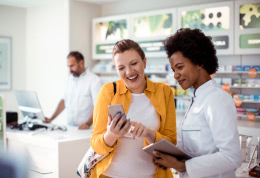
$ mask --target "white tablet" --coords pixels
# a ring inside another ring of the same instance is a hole
[[[176,147],[175,145],[163,138],[157,142],[151,144],[143,148],[143,152],[144,151],[153,156],[153,151],[157,151],[174,156],[176,159],[181,160],[187,160],[192,158],[191,156],[186,153],[185,153]]]

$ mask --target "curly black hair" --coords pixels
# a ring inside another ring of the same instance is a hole
[[[216,51],[210,37],[209,36],[205,36],[205,34],[198,29],[194,29],[192,30],[187,28],[185,29],[180,29],[172,36],[168,38],[163,42],[168,58],[170,59],[172,55],[176,52],[181,52],[183,56],[189,59],[192,63],[200,66],[204,68],[210,75],[216,72],[219,66],[218,63],[218,59],[216,55]]]

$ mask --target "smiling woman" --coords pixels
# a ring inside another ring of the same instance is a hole
[[[117,43],[116,44],[113,51],[113,61],[115,65],[117,73],[118,73],[119,77],[123,80],[126,85],[127,88],[133,93],[143,93],[143,92],[146,87],[146,82],[144,72],[144,70],[146,66],[146,59],[144,53],[141,49],[138,44],[130,40],[128,41],[124,40],[126,41],[121,41]],[[127,46],[131,46],[133,48],[126,50]]]
[[[178,142],[177,146],[183,151],[194,157],[192,159],[185,161],[178,160],[172,156],[157,152],[153,155],[162,159],[154,159],[155,165],[167,168],[173,168],[180,171],[180,178],[198,177],[223,178],[235,178],[235,169],[241,166],[241,155],[236,120],[236,111],[232,97],[228,93],[217,86],[215,82],[211,79],[210,74],[215,73],[218,67],[218,60],[216,56],[216,51],[210,37],[205,36],[200,30],[179,29],[176,34],[168,38],[164,43],[165,47],[175,78],[183,89],[187,89],[191,87],[195,89],[193,98],[189,108],[185,115],[178,128]]]
[[[101,90],[95,106],[93,120],[93,132],[91,140],[91,146],[98,154],[103,155],[110,152],[110,154],[97,164],[91,176],[92,177],[123,177],[135,178],[137,177],[148,178],[168,178],[172,177],[171,169],[161,170],[156,168],[152,162],[152,157],[143,151],[142,148],[152,143],[164,138],[176,145],[176,124],[174,103],[174,99],[172,91],[170,87],[161,83],[155,83],[149,80],[144,74],[144,70],[146,66],[146,61],[145,54],[137,43],[131,40],[123,40],[116,43],[113,50],[113,61],[116,67],[120,80],[116,82],[116,92],[114,95],[114,88],[112,83],[105,84]],[[121,104],[127,116],[119,114],[113,118],[108,114],[108,105]]]

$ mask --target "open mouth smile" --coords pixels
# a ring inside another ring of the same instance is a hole
[[[126,78],[132,82],[136,81],[138,77],[138,74],[130,77],[128,77]]]

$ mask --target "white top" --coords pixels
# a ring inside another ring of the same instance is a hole
[[[65,102],[65,107],[67,111],[68,121],[68,125],[78,126],[86,122],[92,113],[93,111],[95,101],[97,97],[99,91],[102,85],[102,83],[98,76],[97,76],[88,70],[87,70],[78,77],[75,77],[71,74],[67,82],[65,89],[64,97],[63,98]]]
[[[178,141],[177,146],[184,151],[194,157],[186,162],[186,172],[181,173],[179,177],[184,177],[199,178],[203,177],[218,178],[235,178],[235,169],[240,167],[241,163],[241,156],[238,131],[237,130],[237,117],[234,102],[230,95],[216,85],[215,81],[210,80],[198,88],[195,92],[195,97],[192,98],[192,102],[184,118],[181,122],[178,128]]]
[[[155,174],[155,167],[152,161],[152,157],[143,151],[143,143],[144,139],[137,138],[133,139],[128,137],[120,137],[120,138],[110,165],[106,171],[103,174],[110,177],[117,178],[154,178]],[[158,131],[160,124],[159,116],[151,103],[149,99],[144,93],[140,94],[132,94],[132,98],[131,102],[127,116],[132,121],[136,121],[141,123],[148,128],[154,130]]]

